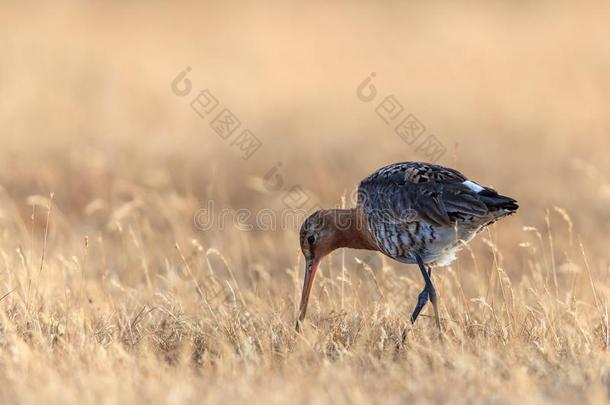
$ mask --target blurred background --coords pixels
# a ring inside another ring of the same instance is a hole
[[[4,1],[0,3],[0,370],[0,403],[351,403],[548,403],[604,403],[610,396],[608,301],[610,294],[610,159],[610,2],[524,2],[251,2],[61,1]],[[434,271],[446,339],[439,339],[428,307],[412,330],[407,318],[423,285],[418,271],[366,251],[338,251],[323,261],[314,286],[303,334],[293,330],[303,273],[297,230],[305,214],[321,207],[350,206],[357,183],[379,167],[406,160],[434,160],[519,200],[520,211],[478,236],[448,269]],[[410,330],[405,346],[398,348],[404,330]]]
[[[590,8],[567,2],[510,3],[492,2],[422,4],[397,2],[310,2],[306,4],[218,2],[3,2],[0,18],[0,131],[1,228],[5,246],[19,247],[44,230],[49,193],[54,192],[48,251],[67,257],[81,251],[86,236],[91,271],[112,274],[133,287],[144,280],[143,266],[152,274],[164,274],[167,261],[180,262],[173,246],[178,243],[185,258],[200,249],[218,249],[244,283],[260,268],[286,280],[285,270],[298,265],[298,223],[268,230],[245,231],[231,224],[203,228],[196,225],[198,212],[212,201],[216,210],[270,210],[279,216],[286,208],[285,195],[296,186],[298,204],[305,210],[342,205],[363,177],[390,162],[431,159],[416,146],[401,139],[375,111],[386,96],[393,96],[404,108],[403,116],[413,114],[426,129],[424,136],[434,135],[445,152],[437,161],[520,200],[520,213],[493,228],[494,238],[507,257],[507,273],[517,280],[527,269],[527,244],[536,243],[535,234],[521,231],[524,225],[546,230],[548,219],[572,248],[578,250],[564,220],[566,212],[572,219],[575,236],[585,241],[597,268],[607,272],[610,188],[608,150],[610,143],[610,47],[609,4],[602,2]],[[242,123],[231,138],[223,139],[209,124],[226,107]],[[260,141],[260,148],[246,161],[234,139],[246,128]],[[199,116],[190,104],[206,88],[219,104],[209,116]],[[357,96],[357,87],[373,73],[377,97],[368,103]],[[188,67],[189,94],[178,96],[171,83]],[[147,251],[145,265],[139,256],[118,254],[131,246]],[[487,247],[478,240],[473,246],[491,261]],[[35,253],[42,243],[34,237],[31,248]]]

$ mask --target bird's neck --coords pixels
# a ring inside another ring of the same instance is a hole
[[[335,209],[327,210],[325,217],[328,221],[334,235],[332,239],[332,250],[343,248],[347,248],[373,250],[377,249],[370,237],[366,223],[365,217],[360,209],[355,208],[349,209]]]

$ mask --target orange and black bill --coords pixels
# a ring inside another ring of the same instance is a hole
[[[313,283],[317,270],[319,262],[315,260],[308,260],[306,263],[303,287],[299,313],[299,316],[296,325],[296,330],[299,331],[300,329],[300,324],[303,320],[305,316],[308,302],[311,290]]]

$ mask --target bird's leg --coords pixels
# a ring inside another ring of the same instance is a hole
[[[430,292],[434,290],[430,278],[429,274],[424,265],[423,261],[419,255],[416,256],[417,263],[424,278],[425,284],[424,288],[418,297],[418,301],[416,306],[411,317],[411,322],[414,324],[420,312],[423,308],[427,302],[430,297]]]
[[[430,277],[431,275],[431,268],[427,269],[423,261],[419,255],[416,255],[417,262],[425,282],[425,286],[418,298],[418,302],[414,310],[411,319],[411,323],[415,322],[419,314],[429,299],[432,302],[434,309],[437,326],[442,331],[440,322],[440,318],[438,308],[438,303],[436,291]]]
[[[435,288],[431,282],[431,279],[432,267],[428,267],[428,274],[430,281],[430,285],[432,286],[432,290],[430,294],[430,301],[432,302],[434,311],[435,313],[435,318],[437,326],[440,332],[442,332],[442,327],[441,327],[439,311],[438,306],[438,299]]]
[[[419,295],[417,304],[412,314],[411,319],[411,323],[415,323],[416,320],[420,312],[423,308],[427,302],[429,298],[429,292],[427,286],[426,286]]]

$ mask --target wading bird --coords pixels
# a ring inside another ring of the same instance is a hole
[[[433,305],[437,326],[441,329],[436,292],[431,279],[432,266],[446,266],[454,260],[456,252],[482,230],[499,219],[515,212],[518,208],[516,200],[499,194],[491,188],[482,186],[468,179],[456,170],[433,164],[418,162],[403,162],[385,166],[364,179],[359,186],[356,208],[320,210],[314,213],[305,220],[300,229],[300,245],[306,264],[299,315],[296,326],[298,331],[305,316],[310,293],[319,263],[322,258],[338,248],[348,248],[374,250],[402,263],[419,265],[425,284],[411,317],[413,324],[429,299]]]

